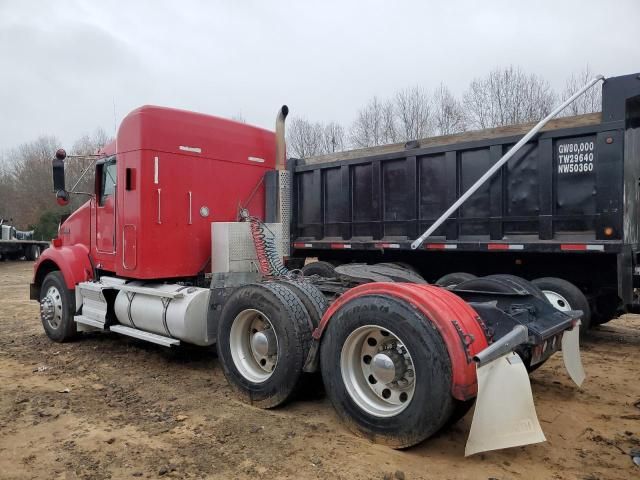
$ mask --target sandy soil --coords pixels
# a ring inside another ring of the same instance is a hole
[[[582,389],[575,388],[563,371],[560,358],[554,358],[532,375],[532,386],[541,424],[548,439],[547,443],[463,458],[471,414],[449,430],[407,451],[394,451],[353,436],[340,424],[327,400],[318,395],[266,412],[238,402],[225,382],[213,350],[189,348],[167,349],[111,334],[91,334],[71,344],[55,344],[46,338],[39,321],[37,304],[28,300],[28,285],[32,266],[31,262],[0,262],[0,478],[86,479],[129,478],[232,478],[453,479],[640,479],[640,467],[635,466],[627,452],[640,446],[640,369],[637,358],[640,344],[640,317],[626,316],[598,329],[586,341],[582,352],[588,378]]]

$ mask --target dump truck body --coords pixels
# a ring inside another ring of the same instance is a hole
[[[355,259],[366,262],[394,260],[411,263],[431,282],[448,272],[467,271],[477,274],[508,272],[528,278],[556,276],[572,280],[593,298],[613,295],[628,309],[639,308],[634,292],[639,241],[638,200],[640,196],[640,77],[636,74],[607,79],[603,87],[602,113],[558,119],[524,147],[483,186],[416,251],[411,251],[411,243],[526,133],[528,127],[514,126],[411,142],[406,145],[385,146],[289,162],[293,179],[292,256],[313,256],[338,262]]]

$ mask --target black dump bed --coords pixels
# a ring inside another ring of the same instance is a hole
[[[553,120],[489,180],[416,251],[410,245],[489,168],[532,128],[534,124],[511,126],[347,152],[289,162],[292,182],[291,241],[293,259],[313,257],[328,261],[372,263],[398,261],[411,264],[430,282],[449,272],[469,272],[478,275],[509,272],[529,279],[551,276],[574,282],[589,297],[593,310],[605,310],[601,317],[609,319],[620,305],[640,311],[640,302],[633,290],[640,287],[639,236],[640,168],[640,74],[608,78],[602,86],[602,112]]]
[[[638,246],[638,207],[640,172],[640,76],[636,74],[607,79],[604,83],[602,113],[563,118],[554,121],[529,143],[459,209],[422,247],[465,250],[514,249],[537,251],[559,251],[582,248],[608,252],[620,252],[623,245]],[[531,126],[514,126],[350,152],[289,162],[293,172],[292,207],[292,238],[294,249],[313,248],[379,249],[383,248],[410,249],[410,243],[432,224],[442,213],[526,133]]]

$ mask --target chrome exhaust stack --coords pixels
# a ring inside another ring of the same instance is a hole
[[[275,182],[275,215],[270,217],[270,221],[282,224],[282,239],[283,255],[287,258],[290,254],[290,232],[291,210],[291,188],[290,173],[287,169],[286,164],[285,120],[289,112],[288,105],[283,105],[279,110],[277,115],[275,132],[276,140],[276,145],[275,172],[268,172],[271,174],[276,174],[271,177],[267,176],[264,178],[272,178],[271,181]]]
[[[277,115],[275,132],[276,136],[276,160],[275,162],[277,170],[285,170],[286,166],[286,152],[285,129],[285,121],[288,114],[289,110],[287,105],[283,105],[279,110]]]

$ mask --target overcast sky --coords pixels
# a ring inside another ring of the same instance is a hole
[[[113,135],[115,125],[131,110],[143,104],[170,106],[230,117],[239,114],[248,122],[272,129],[276,111],[283,102],[289,105],[292,114],[314,120],[350,123],[359,107],[375,94],[384,97],[401,88],[417,84],[432,89],[442,81],[459,95],[472,78],[484,75],[494,67],[514,64],[545,77],[560,90],[567,76],[589,64],[592,70],[607,76],[640,72],[640,1],[449,1],[262,1],[56,1],[0,0],[0,151],[49,133],[57,136],[68,149],[76,138],[100,126]]]

